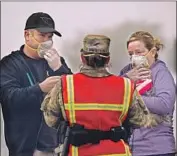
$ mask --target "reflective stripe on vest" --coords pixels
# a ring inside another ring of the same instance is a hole
[[[66,75],[67,87],[68,96],[69,110],[69,114],[70,122],[72,123],[76,123],[75,113],[74,106],[74,90],[73,77],[72,75],[68,75],[67,77]],[[72,156],[78,156],[78,147],[72,146]]]
[[[75,111],[80,110],[107,110],[116,111],[120,111],[122,112],[119,119],[120,123],[124,118],[127,113],[128,113],[130,101],[131,91],[131,82],[129,79],[125,78],[124,79],[124,88],[125,86],[124,93],[124,97],[123,104],[103,104],[87,103],[87,105],[81,103],[77,104],[75,103],[74,99],[74,84],[73,75],[67,75],[66,78],[68,98],[68,103],[66,103],[64,104],[65,108],[69,113],[69,118],[70,124],[76,123],[76,120]],[[123,154],[108,154],[106,155],[113,156],[131,156],[131,154],[128,147],[124,142],[125,141],[121,140],[124,145],[125,149],[125,153]],[[72,156],[78,156],[78,147],[72,146]],[[106,156],[105,154],[104,156]]]
[[[131,89],[131,83],[130,79],[124,78],[124,88],[125,86],[124,94],[124,103],[123,101],[124,105],[123,104],[124,108],[121,115],[120,114],[120,119],[118,120],[122,121],[125,116],[128,112],[129,107],[130,103]]]

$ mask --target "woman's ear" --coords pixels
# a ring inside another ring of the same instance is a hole
[[[157,49],[155,47],[151,49],[152,56],[155,57],[156,53],[157,53]]]

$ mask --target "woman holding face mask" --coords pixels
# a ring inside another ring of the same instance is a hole
[[[158,59],[158,52],[163,46],[160,41],[156,39],[148,32],[143,31],[139,31],[132,34],[127,42],[127,48],[131,59],[131,63],[126,66],[121,70],[120,75],[127,77],[135,81],[137,89],[138,89],[147,107],[153,115],[155,115],[161,122],[161,124],[154,128],[142,128],[134,129],[130,140],[130,144],[132,147],[133,156],[175,156],[175,141],[173,131],[173,116],[176,92],[175,91],[175,83],[173,78],[165,63]]]

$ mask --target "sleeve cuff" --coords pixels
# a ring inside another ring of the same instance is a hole
[[[57,70],[50,73],[50,76],[56,76],[66,74],[70,73],[69,72],[65,67],[64,65],[60,65],[62,66]]]

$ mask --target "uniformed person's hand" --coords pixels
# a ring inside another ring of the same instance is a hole
[[[134,68],[127,73],[126,74],[128,77],[129,78],[134,81],[140,80],[151,79],[151,73],[150,69],[142,67],[136,67]]]
[[[39,85],[41,89],[44,93],[48,93],[56,84],[59,80],[60,78],[60,76],[53,76],[46,78],[44,81],[39,84]]]
[[[61,66],[62,65],[60,57],[57,51],[55,51],[57,50],[53,48],[49,50],[45,53],[44,57],[48,63],[48,64],[53,71],[54,71],[58,70]]]

